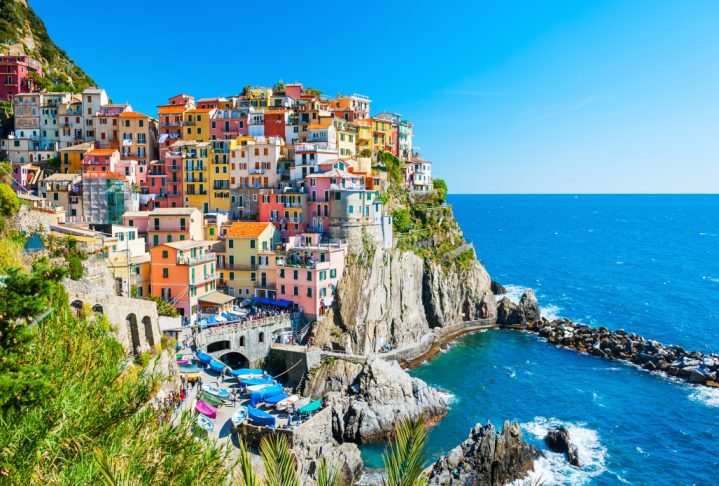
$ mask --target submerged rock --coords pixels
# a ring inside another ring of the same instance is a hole
[[[571,442],[569,432],[565,427],[551,428],[543,440],[552,451],[565,454],[569,463],[577,467],[581,467],[577,446]]]
[[[534,467],[534,460],[542,455],[535,447],[523,441],[521,430],[518,424],[505,421],[502,432],[498,434],[492,424],[482,425],[478,424],[471,430],[467,440],[439,458],[432,468],[429,483],[431,485],[470,485],[495,486],[504,485],[526,476]]]
[[[503,295],[507,294],[507,292],[506,288],[497,282],[493,280],[491,282],[491,290],[494,295]]]

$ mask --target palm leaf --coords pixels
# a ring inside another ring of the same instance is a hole
[[[130,478],[128,471],[124,471],[112,462],[102,450],[96,447],[93,452],[95,464],[100,473],[100,481],[103,486],[132,486],[135,484]]]
[[[254,471],[252,467],[250,456],[247,446],[244,440],[240,439],[240,449],[238,461],[240,468],[240,475],[239,482],[240,486],[260,486],[260,482],[257,475]]]
[[[340,486],[342,481],[339,470],[335,465],[329,466],[326,460],[323,458],[320,462],[317,474],[317,479],[316,486]]]
[[[260,454],[262,458],[265,470],[265,477],[267,486],[300,486],[299,478],[297,474],[295,456],[289,448],[285,438],[281,436],[269,436],[262,439],[260,446]]]
[[[383,456],[386,478],[383,478],[383,486],[424,486],[427,482],[427,476],[424,472],[426,460],[426,454],[425,447],[427,439],[427,427],[424,417],[416,420],[405,419],[396,427],[394,437],[386,449]]]

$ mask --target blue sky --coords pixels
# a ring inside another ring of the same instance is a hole
[[[537,0],[450,2],[323,2],[163,1],[31,0],[31,5],[44,20],[52,38],[118,102],[129,101],[139,110],[156,116],[156,106],[180,91],[200,97],[238,93],[245,84],[271,85],[277,80],[302,81],[329,94],[357,92],[371,96],[374,112],[391,110],[415,121],[415,142],[455,193],[717,192],[719,177],[719,43],[716,27],[719,2],[708,0],[607,0],[603,1]]]

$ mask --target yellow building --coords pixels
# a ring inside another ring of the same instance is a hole
[[[144,182],[150,162],[157,159],[157,121],[149,116],[136,112],[127,111],[119,114],[119,132],[120,146],[119,150],[123,159],[138,160],[138,181]]]
[[[211,185],[209,176],[212,147],[210,142],[203,142],[191,140],[181,140],[173,144],[170,148],[171,152],[178,154],[182,161],[184,206],[199,209],[203,214],[211,211],[210,189]]]
[[[338,154],[340,159],[346,159],[354,157],[357,151],[357,131],[353,125],[341,119],[335,119],[334,123],[337,130],[337,135],[336,135]]]
[[[394,130],[392,122],[387,120],[376,118],[371,118],[372,130],[372,150],[377,151],[384,151],[394,153],[394,135],[393,137]]]
[[[366,149],[372,150],[372,131],[370,122],[366,120],[359,120],[354,123],[357,130],[356,143],[356,149],[358,153]]]
[[[230,185],[231,172],[230,167],[231,152],[237,150],[237,140],[214,140],[210,142],[211,144],[211,149],[209,171],[210,210],[227,212],[231,210]]]
[[[60,171],[64,173],[68,173],[72,174],[77,173],[81,173],[83,158],[85,154],[94,148],[94,145],[91,141],[86,143],[82,143],[64,148],[58,149],[60,160]]]
[[[183,124],[184,128],[183,133],[183,138],[186,140],[209,141],[211,138],[211,120],[213,113],[217,110],[214,108],[195,108],[185,111],[183,114]]]
[[[276,272],[270,263],[270,258],[273,265],[275,252],[280,242],[280,234],[272,223],[264,222],[234,222],[228,229],[225,241],[225,268],[221,270],[221,278],[230,295],[243,298],[250,298],[254,296],[256,287],[266,289],[276,283]]]
[[[150,286],[151,282],[150,267],[150,254],[146,253],[128,258],[126,254],[118,253],[108,255],[107,264],[116,281],[127,282],[129,278],[130,287],[135,297],[142,298],[150,295]]]
[[[260,87],[252,87],[247,89],[245,95],[248,100],[250,106],[263,110],[270,106],[270,100],[274,91],[270,88]]]

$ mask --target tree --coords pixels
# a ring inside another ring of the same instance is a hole
[[[424,472],[426,465],[426,457],[427,425],[424,417],[416,420],[404,420],[395,429],[394,438],[386,448],[383,456],[386,478],[381,482],[385,486],[423,486],[427,484],[428,477]]]
[[[80,280],[84,274],[84,270],[80,256],[74,254],[69,257],[68,261],[69,275],[72,280]]]
[[[41,315],[51,306],[53,299],[60,291],[58,282],[65,275],[62,268],[51,268],[41,262],[35,265],[31,274],[27,274],[14,267],[8,269],[0,287],[0,409],[21,407],[30,405],[44,398],[50,392],[50,386],[43,376],[43,370],[32,363],[31,357],[34,332],[30,329],[31,320]]]
[[[392,210],[393,225],[393,229],[398,233],[405,233],[409,231],[413,228],[413,224],[408,210],[400,208]]]
[[[443,203],[446,201],[446,196],[448,192],[448,187],[445,181],[442,179],[436,178],[438,179],[433,179],[433,184],[438,196],[439,201]]]
[[[358,152],[357,156],[360,157],[371,157],[372,155],[372,150],[368,148],[366,148]]]
[[[20,203],[17,195],[8,184],[0,184],[0,216],[9,217],[18,211]]]
[[[148,300],[155,302],[157,306],[158,315],[162,316],[175,317],[179,316],[178,311],[169,303],[163,299],[159,297],[150,295],[145,298]]]

